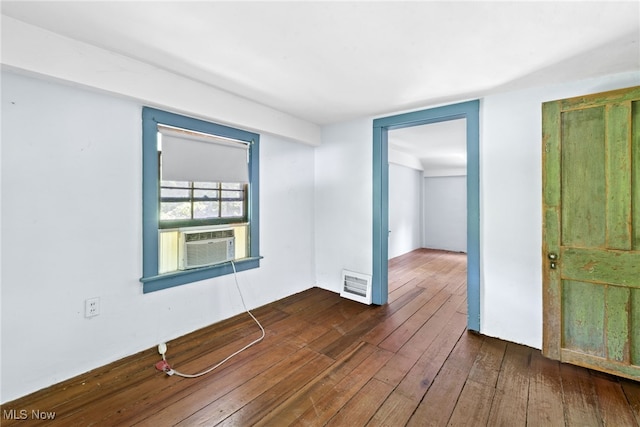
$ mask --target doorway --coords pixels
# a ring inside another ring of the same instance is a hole
[[[422,125],[390,130],[388,134],[389,146],[389,230],[388,255],[391,259],[416,249],[424,248],[456,252],[467,253],[466,163],[466,119],[457,119]]]
[[[388,245],[389,223],[389,166],[388,161],[389,139],[388,131],[391,130],[466,118],[467,169],[467,302],[467,329],[480,332],[480,287],[479,196],[479,100],[466,102],[387,117],[374,120],[373,125],[373,262],[372,295],[373,303],[380,305],[387,303],[388,293]]]

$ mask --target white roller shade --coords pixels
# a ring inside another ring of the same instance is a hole
[[[162,152],[162,179],[175,181],[248,183],[248,154],[249,144],[242,142],[203,134],[191,133],[159,126],[158,130],[162,136],[161,148]]]

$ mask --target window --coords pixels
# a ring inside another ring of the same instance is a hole
[[[240,221],[248,221],[246,214],[247,210],[245,206],[246,201],[247,185],[240,183],[204,182],[182,181],[174,181],[160,180],[160,228],[170,228],[178,226],[220,224],[234,223]]]
[[[143,108],[143,275],[141,279],[144,293],[231,273],[233,268],[226,260],[233,259],[238,271],[259,267],[258,215],[259,135],[246,131],[150,108]],[[224,243],[233,235],[233,243],[223,250],[225,256],[203,266],[198,262],[186,262],[183,258],[183,250],[193,244],[195,236],[225,236]]]

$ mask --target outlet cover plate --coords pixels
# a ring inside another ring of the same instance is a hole
[[[92,298],[85,300],[85,317],[88,318],[96,316],[100,314],[100,298],[98,297],[94,297],[96,298]]]

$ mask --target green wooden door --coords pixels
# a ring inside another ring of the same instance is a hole
[[[640,380],[640,87],[544,103],[542,111],[543,115],[543,302],[544,307],[543,354],[551,358],[634,379]]]

